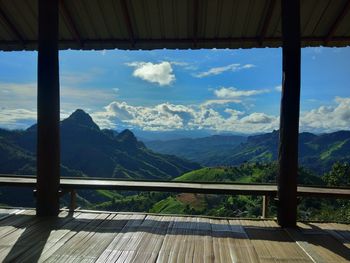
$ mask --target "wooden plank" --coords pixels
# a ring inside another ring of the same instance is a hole
[[[277,192],[277,185],[265,184],[247,184],[215,183],[190,183],[155,181],[129,181],[101,179],[95,179],[61,178],[60,187],[65,190],[78,189],[98,189],[121,190],[128,190],[178,192],[201,193],[224,194],[260,195],[275,196]],[[298,196],[322,197],[329,198],[350,198],[350,188],[313,187],[302,186],[298,186],[297,191]],[[0,174],[0,186],[11,186],[36,187],[36,177],[6,175]]]
[[[240,220],[240,222],[248,236],[255,250],[258,255],[259,261],[263,263],[275,262],[270,252],[266,246],[267,245],[264,239],[260,239],[255,237],[254,233],[255,232],[251,233],[249,231],[255,223],[261,223],[260,221],[256,222],[257,221],[245,220]],[[263,224],[259,224],[260,227]]]
[[[283,229],[279,227],[274,221],[255,221],[241,220],[245,230],[249,238],[253,244],[258,255],[260,262],[313,262],[304,251],[285,233]]]
[[[195,245],[193,260],[195,262],[214,262],[215,258],[214,253],[213,244],[212,229],[210,224],[210,220],[206,218],[195,218],[196,222],[195,229],[197,236],[194,246]]]
[[[243,228],[243,227],[237,224],[237,220],[210,220],[212,228],[213,242],[215,260],[222,262],[228,262],[227,259],[231,262],[259,262],[257,255],[253,246]]]
[[[326,231],[330,231],[331,234],[340,240],[343,244],[344,245],[350,249],[350,225],[346,224],[333,223],[329,223],[327,224],[313,224],[316,225]]]
[[[42,234],[38,236],[31,237],[30,245],[30,249],[23,251],[16,257],[16,261],[21,262],[43,262],[47,257],[48,251],[55,251],[54,248],[58,246],[60,240],[66,233],[70,232],[70,227],[72,226],[72,222],[74,222],[81,213],[76,213],[72,216],[66,214],[65,217],[59,217],[58,221],[52,223],[49,229],[46,229],[46,234]],[[46,228],[42,228],[40,232],[44,232]]]
[[[5,230],[0,238],[0,260],[23,262],[116,262],[266,262],[348,262],[350,258],[348,245],[350,238],[349,234],[350,226],[343,224],[299,223],[300,230],[280,228],[275,220],[234,220],[201,218],[197,217],[182,217],[147,215],[78,212],[68,215],[68,211],[61,212],[58,218],[39,218],[34,216],[34,210],[19,210],[19,214],[0,220],[0,231]]]
[[[331,198],[344,198],[349,199],[350,197],[350,188],[340,188],[320,187],[316,187],[298,186],[297,191],[297,195],[300,196],[318,197]]]
[[[40,256],[44,247],[47,243],[51,233],[54,229],[59,228],[63,226],[73,218],[69,217],[67,212],[61,212],[58,217],[40,218],[32,216],[31,224],[25,226],[10,234],[6,236],[1,238],[2,242],[6,244],[3,248],[1,254],[1,258],[6,262],[11,262],[15,261],[22,262],[37,262],[37,260]],[[28,256],[23,256],[23,254],[29,254],[33,261],[28,261]]]
[[[97,218],[98,214],[86,213],[73,213],[74,220],[72,220],[63,227],[53,232],[50,236],[47,243],[46,243],[42,253],[37,262],[42,262],[46,261],[49,257],[65,244],[74,236],[91,222]],[[28,262],[33,262],[31,255],[28,255]]]
[[[158,257],[159,251],[163,243],[164,238],[168,228],[169,222],[169,217],[160,216],[148,215],[142,223],[140,227],[140,231],[144,232],[138,245],[135,249],[135,253],[131,257],[130,261],[135,262],[155,262]]]
[[[350,262],[350,250],[335,238],[324,231],[319,231],[315,232],[314,230],[305,230],[289,229],[284,230],[289,234],[302,249],[312,258],[314,262]]]
[[[98,214],[97,217],[92,220],[89,220],[89,223],[84,226],[81,230],[74,235],[64,244],[51,255],[48,260],[50,261],[71,262],[75,260],[79,255],[79,251],[81,251],[84,245],[94,234],[99,225],[101,225],[111,214],[102,214]]]
[[[127,222],[120,232],[116,235],[109,245],[96,261],[97,262],[116,262],[117,260],[123,262],[124,259],[127,258],[129,253],[133,253],[131,247],[137,245],[141,233],[138,232],[138,230],[143,221],[145,217],[144,215],[119,215],[125,220],[127,220]]]
[[[19,228],[27,227],[28,226],[35,223],[33,216],[36,212],[33,210],[23,210],[1,221],[0,222],[0,238],[1,238],[15,231]]]
[[[110,244],[114,238],[122,229],[126,225],[127,221],[123,216],[119,215],[111,214],[107,219],[94,230],[94,234],[88,241],[84,243],[83,247],[80,248],[80,251],[75,250],[76,257],[72,262],[86,262],[84,263],[92,262],[96,262]]]
[[[156,262],[192,262],[193,256],[193,252],[194,246],[188,241],[190,240],[189,235],[191,235],[191,228],[192,222],[191,218],[177,217],[169,217],[170,222],[161,248],[160,247],[159,255]]]

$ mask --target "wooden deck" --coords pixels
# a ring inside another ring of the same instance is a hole
[[[9,262],[141,262],[295,262],[350,262],[350,225],[330,223],[298,223],[299,229],[282,229],[272,220],[215,219],[193,216],[189,217],[156,215],[151,215],[136,213],[115,213],[84,211],[77,211],[73,213],[62,211],[58,218],[39,218],[34,215],[36,211],[29,209],[0,209],[0,261]]]

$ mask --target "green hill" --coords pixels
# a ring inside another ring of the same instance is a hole
[[[170,213],[201,214],[217,216],[222,216],[257,217],[261,215],[261,205],[262,201],[261,197],[249,196],[231,196],[215,195],[193,194],[173,194],[155,203],[150,210],[151,212],[162,213]],[[232,167],[226,167],[204,168],[194,171],[189,172],[181,176],[173,179],[177,181],[204,182],[224,182],[247,183],[276,183],[277,169],[277,163],[248,163]],[[342,200],[327,200],[316,198],[302,198],[299,207],[299,218],[305,220],[321,220],[350,221],[350,206],[349,202]],[[350,167],[348,163],[336,163],[330,172],[321,177],[313,175],[308,169],[300,168],[298,174],[298,183],[304,185],[326,185],[349,186]],[[272,199],[269,207],[270,215],[276,215],[276,207]]]
[[[183,139],[183,140],[148,142],[148,145],[159,152],[170,152],[179,156],[185,156],[205,166],[227,166],[238,165],[248,162],[250,163],[261,162],[265,163],[277,160],[278,153],[279,133],[277,130],[269,133],[251,136],[245,139],[237,137],[226,137],[225,140],[219,136],[215,139],[209,137],[200,139]],[[316,135],[311,133],[304,132],[299,134],[299,164],[310,169],[319,174],[322,174],[330,169],[336,161],[350,161],[350,131],[339,131],[334,133]],[[226,145],[222,146],[225,141]]]
[[[192,171],[184,174],[174,179],[176,181],[201,182],[214,182],[249,183],[276,183],[276,180],[278,172],[278,168],[277,163],[273,162],[268,163],[249,163],[243,164],[239,166],[221,167],[208,167]],[[298,181],[299,179],[299,184],[303,184],[320,185],[324,184],[320,178],[300,167]]]
[[[236,146],[246,141],[246,136],[230,135],[215,135],[201,138],[186,138],[170,140],[145,141],[146,146],[156,152],[174,155],[193,161],[200,163],[203,165],[210,165],[212,159],[219,154],[229,152]]]

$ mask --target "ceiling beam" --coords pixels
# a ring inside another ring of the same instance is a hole
[[[122,10],[124,17],[124,21],[126,25],[129,37],[130,42],[132,47],[134,48],[135,46],[135,38],[134,31],[132,27],[131,19],[130,15],[126,1],[127,0],[121,0],[121,4]]]
[[[111,39],[89,40],[84,40],[84,46],[82,49],[86,50],[95,49],[93,50],[113,49],[118,48],[124,50],[128,49],[130,41],[125,39],[117,39],[113,38]],[[148,50],[153,49],[157,44],[160,49],[162,45],[170,45],[185,44],[189,45],[193,44],[193,39],[189,39],[135,39],[135,43],[142,45],[144,50]],[[198,43],[214,44],[218,43],[230,45],[232,43],[237,43],[241,44],[244,43],[254,44],[254,46],[259,43],[259,38],[248,37],[244,38],[238,37],[231,37],[229,38],[197,38]],[[301,37],[302,47],[317,46],[324,44],[324,38],[320,37]],[[0,50],[22,50],[23,48],[18,41],[12,41],[0,40]],[[329,41],[328,46],[332,46],[332,43],[336,43],[336,47],[341,47],[350,45],[350,37],[334,37]],[[273,46],[277,47],[281,45],[281,38],[277,37],[268,37],[264,39],[264,43],[269,43]],[[65,40],[59,42],[61,45],[61,49],[75,49],[74,45],[75,41]],[[27,40],[26,43],[26,50],[37,50],[37,41]],[[152,44],[152,48],[145,48],[147,44]],[[188,47],[182,48],[187,50]],[[250,44],[248,48],[252,48]]]
[[[199,5],[198,0],[193,0],[193,47],[196,48],[197,46],[198,28],[198,11]]]
[[[64,0],[60,0],[59,2],[59,6],[62,14],[67,25],[69,30],[73,36],[76,41],[78,42],[80,47],[82,47],[84,46],[84,42],[81,37],[79,32],[70,14],[69,10],[68,10]]]
[[[259,46],[262,46],[263,44],[264,39],[265,39],[268,27],[269,27],[272,15],[273,12],[276,4],[276,0],[270,0],[265,17],[262,28],[260,33],[259,42]]]
[[[26,42],[21,34],[16,27],[9,18],[6,14],[6,13],[0,5],[0,18],[4,21],[6,25],[16,37],[21,43],[21,44],[25,46]]]
[[[345,4],[343,8],[330,28],[327,35],[325,39],[325,44],[327,45],[328,42],[332,39],[340,24],[343,20],[343,19],[347,14],[350,9],[350,0],[348,0]]]

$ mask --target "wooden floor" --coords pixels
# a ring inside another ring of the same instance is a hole
[[[65,211],[61,212],[59,218],[36,218],[34,210],[8,209],[0,209],[0,260],[4,262],[275,262],[350,262],[350,225],[331,223],[299,223],[299,229],[280,229],[273,220],[212,219],[200,217],[190,217],[151,215],[126,213],[106,213],[87,211],[77,211],[72,214]]]

